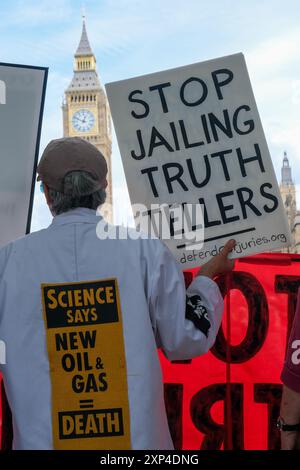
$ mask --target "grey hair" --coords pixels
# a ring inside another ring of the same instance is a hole
[[[65,176],[64,181],[64,193],[59,192],[49,187],[49,193],[51,200],[51,210],[54,216],[79,207],[83,207],[96,210],[101,205],[105,202],[106,196],[106,192],[103,188],[98,189],[98,183],[88,172],[82,171],[72,171]]]

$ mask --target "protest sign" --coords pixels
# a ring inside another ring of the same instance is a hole
[[[54,448],[60,450],[123,449],[131,449],[130,432],[129,405],[127,387],[126,362],[123,337],[122,318],[117,279],[107,279],[99,281],[77,282],[69,284],[60,284],[42,285],[42,295],[52,390],[52,423]],[[111,338],[115,338],[115,346],[111,349]]]
[[[183,218],[170,216],[170,240],[165,240],[183,269],[199,266],[217,253],[229,238],[236,238],[237,244],[232,256],[237,257],[274,249],[280,249],[290,244],[290,233],[271,159],[252,90],[243,53],[225,57],[196,64],[108,84],[106,88],[121,153],[132,205],[144,205],[151,224],[161,205],[171,206],[177,204],[182,207],[192,204],[202,209],[202,224],[182,225]],[[187,231],[195,232],[202,229],[203,246],[186,236]]]
[[[300,255],[270,253],[247,257],[236,261],[235,270],[227,276],[220,276],[217,281],[222,293],[226,298],[223,321],[215,343],[209,353],[191,360],[171,363],[160,353],[165,385],[165,396],[170,428],[174,443],[176,449],[227,450],[280,450],[280,432],[276,425],[280,410],[282,384],[280,377],[296,308],[298,290],[300,286]],[[190,271],[186,275],[187,285],[193,279]]]
[[[1,157],[0,186],[0,247],[30,231],[30,225],[34,191],[35,173],[38,156],[41,127],[47,77],[47,68],[0,63],[0,153]]]

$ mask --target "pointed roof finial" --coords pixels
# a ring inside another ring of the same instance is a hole
[[[284,152],[283,165],[285,166],[289,166],[289,160],[287,156],[287,152],[285,150]]]
[[[86,30],[85,21],[86,18],[85,9],[83,5],[82,10],[82,22],[83,20],[82,27],[82,33],[81,37],[80,42],[76,51],[75,56],[89,55],[93,55],[93,54],[88,38]]]
[[[85,4],[84,2],[81,8],[81,13],[83,22],[85,22],[86,15]]]
[[[292,170],[289,164],[289,160],[287,156],[287,152],[285,150],[284,153],[283,164],[281,170],[282,180],[282,184],[291,184],[293,183],[292,178],[292,174],[291,172]]]

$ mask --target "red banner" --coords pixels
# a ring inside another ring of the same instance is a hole
[[[298,287],[300,286],[300,256],[285,254],[264,254],[238,260],[233,275],[218,278],[218,282],[225,299],[225,311],[223,323],[213,348],[207,355],[188,361],[170,363],[161,353],[161,361],[164,375],[166,404],[172,436],[176,449],[241,449],[252,450],[280,448],[280,437],[275,425],[279,412],[281,393],[280,375],[284,359],[288,335],[295,311]],[[186,280],[191,281],[193,273],[186,273]],[[6,421],[10,416],[6,413]]]
[[[223,323],[214,346],[208,354],[188,362],[176,363],[171,364],[162,356],[168,414],[171,429],[176,448],[191,449],[275,449],[280,447],[280,437],[275,425],[279,412],[281,393],[280,375],[284,359],[288,335],[296,307],[297,291],[300,284],[300,256],[285,254],[264,254],[239,260],[232,275],[217,279],[221,289],[226,299]]]

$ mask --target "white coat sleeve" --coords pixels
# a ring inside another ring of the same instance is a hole
[[[187,290],[185,289],[184,276],[172,254],[161,242],[156,246],[155,261],[152,272],[152,283],[149,306],[152,323],[158,345],[163,351],[169,360],[186,360],[204,354],[211,348],[214,343],[221,323],[224,304],[222,296],[216,283],[207,277],[199,276],[194,279]]]

